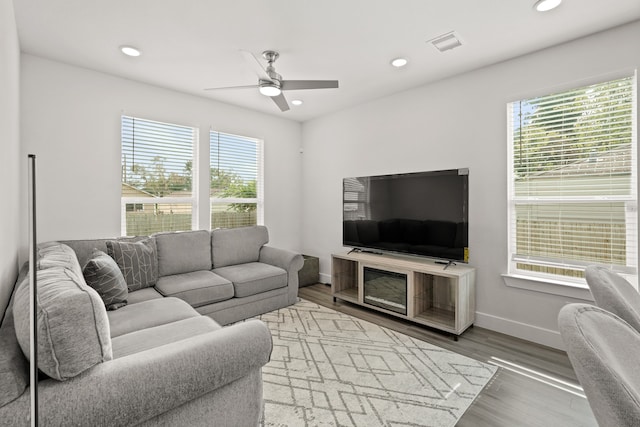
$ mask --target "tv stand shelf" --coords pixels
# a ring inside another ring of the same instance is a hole
[[[466,265],[450,265],[444,266],[433,261],[396,256],[354,252],[354,253],[332,255],[332,275],[331,290],[334,302],[338,299],[363,306],[434,328],[453,334],[455,339],[475,322],[475,269]],[[384,281],[385,272],[395,279]],[[406,289],[404,283],[402,278],[406,278]]]

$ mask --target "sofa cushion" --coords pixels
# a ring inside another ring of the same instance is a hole
[[[253,226],[228,229],[219,229],[211,231],[212,264],[214,268],[218,268],[233,265],[258,261],[261,247],[269,241],[267,228],[263,226]]]
[[[38,261],[38,270],[56,267],[66,268],[71,270],[77,276],[82,278],[82,269],[73,250],[62,242],[52,241],[39,244],[37,249]]]
[[[163,345],[172,343],[198,335],[221,329],[221,326],[209,317],[198,315],[198,316],[172,322],[161,325],[132,332],[128,334],[121,335],[113,339],[113,346],[114,358],[118,358],[143,351],[153,349]]]
[[[108,320],[105,306],[96,291],[85,284],[83,278],[76,275],[71,268],[51,267],[39,271],[37,276],[38,298],[37,323],[38,343],[38,368],[53,379],[65,380],[73,377],[99,363],[113,359]],[[29,357],[29,280],[20,283],[15,295],[14,318],[17,338],[25,356]]]
[[[108,253],[116,262],[122,272],[128,287],[128,291],[132,291],[155,285],[158,277],[158,270],[155,239],[151,238],[135,242],[112,240],[108,240],[106,243]]]
[[[166,297],[176,297],[185,301],[194,307],[197,307],[225,300],[234,297],[234,288],[230,281],[208,270],[206,271],[198,271],[168,276],[160,277],[155,288]]]
[[[157,247],[158,271],[160,277],[202,270],[209,270],[212,268],[211,253],[211,237],[209,232],[204,230],[166,233],[161,233],[154,235]]]
[[[200,315],[188,304],[184,301],[176,298],[161,298],[128,305],[117,311],[111,311],[107,313],[109,319],[111,336],[112,338],[139,330],[153,327],[192,317],[196,317]]]
[[[138,303],[154,299],[160,299],[164,298],[156,289],[152,287],[147,287],[149,288],[144,288],[128,293],[128,303],[129,305]]]
[[[83,275],[87,284],[98,292],[108,310],[115,310],[124,306],[127,304],[128,291],[126,282],[118,266],[110,256],[100,250],[95,250],[92,257],[83,268]]]
[[[285,270],[268,264],[253,262],[244,264],[224,267],[214,269],[213,272],[229,280],[233,283],[234,293],[235,297],[245,297],[275,289],[282,288],[287,286],[287,274]]]

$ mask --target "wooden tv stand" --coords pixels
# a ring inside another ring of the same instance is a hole
[[[475,322],[475,269],[465,264],[444,266],[431,260],[388,255],[382,255],[359,252],[352,253],[332,255],[332,275],[331,290],[334,302],[338,299],[363,306],[434,328],[453,334],[455,339]],[[406,314],[398,312],[395,308],[398,304],[391,302],[388,309],[381,306],[380,299],[374,299],[373,304],[364,300],[368,298],[372,301],[371,296],[365,296],[364,287],[364,274],[366,268],[369,273],[373,269],[379,272],[390,272],[390,275],[406,275],[406,306],[399,310],[406,311]]]

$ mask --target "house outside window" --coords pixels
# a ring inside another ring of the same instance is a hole
[[[197,163],[194,157],[194,148],[197,142],[197,132],[196,128],[126,116],[121,117],[121,137],[122,151],[121,168],[122,172],[121,195],[121,233],[128,236],[147,235],[164,231],[182,231],[194,229],[196,222],[195,218],[196,206],[193,165]]]
[[[637,125],[636,75],[543,96],[508,103],[509,233],[509,274],[564,282],[584,284],[584,268],[594,264],[608,267],[637,283]]]
[[[210,131],[210,192],[211,214],[211,229],[222,228],[231,228],[263,224],[264,199],[263,194],[263,142],[257,139],[212,131]]]

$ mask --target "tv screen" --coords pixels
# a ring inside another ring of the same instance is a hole
[[[393,252],[428,257],[450,261],[468,262],[468,183],[469,173],[467,168],[446,170],[349,178],[343,179],[343,246],[375,252]]]

